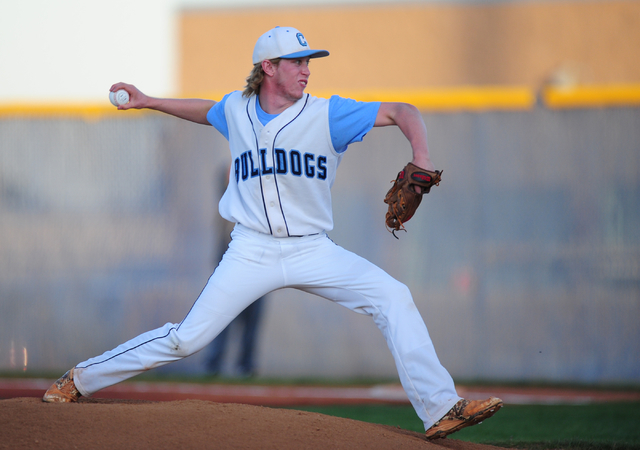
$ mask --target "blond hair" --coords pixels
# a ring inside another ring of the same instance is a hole
[[[260,87],[264,79],[265,72],[262,67],[262,63],[258,63],[253,66],[252,71],[246,79],[246,85],[242,95],[247,98],[254,94],[259,95]],[[282,58],[276,58],[270,60],[273,65],[278,65],[281,59]]]

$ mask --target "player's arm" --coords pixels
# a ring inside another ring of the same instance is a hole
[[[197,99],[168,99],[151,97],[146,95],[133,85],[122,83],[116,83],[109,89],[114,92],[120,89],[124,89],[129,93],[130,99],[129,103],[117,107],[121,110],[134,109],[150,109],[158,111],[200,124],[210,125],[207,119],[207,114],[211,108],[216,102],[211,100]]]
[[[430,171],[435,171],[435,166],[431,163],[427,142],[427,129],[421,114],[415,106],[406,103],[386,102],[382,102],[380,107],[373,127],[378,127],[394,125],[398,126],[410,143],[413,151],[413,158],[412,162],[417,166]]]

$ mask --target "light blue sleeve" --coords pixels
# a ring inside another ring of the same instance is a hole
[[[228,140],[229,138],[229,134],[228,125],[226,120],[225,109],[225,103],[231,92],[223,97],[221,101],[216,103],[207,113],[207,119],[209,123],[213,126]]]
[[[361,102],[336,96],[331,96],[329,106],[329,125],[332,143],[335,149],[338,153],[344,152],[351,143],[362,141],[365,135],[373,128],[378,111],[380,107],[380,102]]]

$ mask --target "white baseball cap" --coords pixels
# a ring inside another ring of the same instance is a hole
[[[329,56],[329,52],[325,50],[311,50],[305,38],[301,32],[294,28],[288,27],[277,27],[262,35],[257,41],[253,53],[253,65],[269,59],[282,58],[289,59],[303,57],[317,58]]]

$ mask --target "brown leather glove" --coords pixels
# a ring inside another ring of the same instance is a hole
[[[397,238],[394,231],[405,230],[404,223],[411,219],[421,202],[423,194],[429,193],[431,187],[440,183],[442,171],[428,171],[417,166],[412,163],[408,163],[398,175],[393,185],[384,198],[384,202],[388,204],[388,210],[385,219],[387,229]]]

